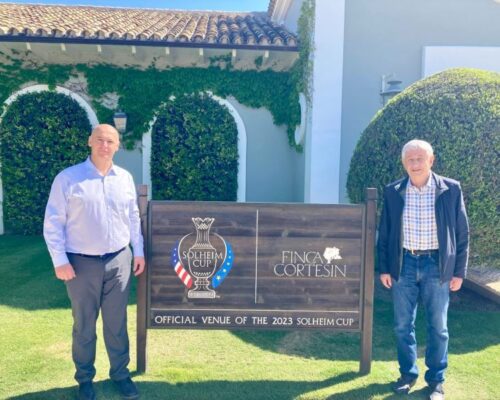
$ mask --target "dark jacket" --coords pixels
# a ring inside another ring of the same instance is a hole
[[[454,277],[465,278],[467,267],[469,247],[469,227],[462,192],[459,182],[432,173],[432,177],[436,183],[436,195],[435,210],[439,248],[439,259],[441,282],[448,282]],[[409,177],[405,177],[386,186],[384,190],[384,202],[378,234],[378,264],[380,273],[390,273],[393,278],[398,281],[402,265],[402,218],[406,189]]]

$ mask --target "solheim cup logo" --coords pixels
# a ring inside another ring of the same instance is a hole
[[[198,217],[191,218],[196,230],[196,236],[192,233],[186,235],[176,244],[172,250],[172,265],[177,275],[184,285],[190,289],[188,292],[188,298],[199,299],[211,299],[216,297],[216,293],[215,289],[222,283],[229,273],[233,264],[233,253],[230,243],[226,242],[221,236],[215,233],[210,234],[211,227],[215,220],[214,218],[203,218]]]

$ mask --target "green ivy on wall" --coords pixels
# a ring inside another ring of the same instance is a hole
[[[88,93],[93,99],[92,104],[101,123],[112,123],[113,111],[103,106],[100,98],[107,93],[114,93],[119,96],[118,108],[127,113],[130,130],[123,138],[123,142],[127,148],[131,149],[149,128],[149,123],[158,107],[172,96],[209,91],[221,97],[233,96],[242,104],[254,108],[265,107],[272,113],[274,124],[286,126],[289,144],[298,151],[302,151],[302,146],[295,143],[294,134],[296,126],[300,123],[300,108],[297,95],[302,91],[310,103],[312,93],[312,64],[315,5],[315,0],[305,0],[302,5],[297,27],[299,44],[299,58],[289,71],[276,72],[269,69],[260,71],[263,61],[262,56],[253,60],[258,71],[244,71],[234,70],[230,53],[210,58],[209,68],[172,68],[165,70],[156,69],[154,63],[146,70],[130,67],[122,68],[106,64],[94,65],[65,65],[43,64],[32,60],[29,51],[23,52],[12,50],[10,55],[0,52],[0,58],[7,62],[0,62],[0,105],[12,94],[27,83],[48,84],[52,89],[58,84],[62,85],[72,76],[83,75],[88,84]]]
[[[278,72],[270,70],[256,71],[244,71],[234,70],[229,57],[224,57],[211,61],[209,68],[172,68],[165,70],[157,70],[153,66],[145,70],[130,67],[123,68],[105,64],[91,66],[85,65],[66,66],[29,63],[21,59],[27,54],[19,54],[14,57],[3,54],[3,58],[8,59],[8,63],[0,64],[0,103],[25,84],[29,82],[47,84],[52,88],[59,84],[62,85],[72,76],[82,75],[87,81],[88,94],[93,98],[92,105],[96,111],[99,121],[103,123],[112,123],[112,116],[115,110],[110,110],[101,104],[102,96],[108,93],[116,93],[119,97],[118,108],[127,113],[130,130],[122,137],[126,148],[133,148],[136,143],[149,128],[149,124],[159,106],[172,96],[178,97],[184,94],[204,92],[209,91],[223,98],[233,96],[240,103],[253,108],[265,107],[271,112],[275,125],[286,125],[290,145],[300,151],[301,147],[295,145],[294,138],[295,127],[300,123],[300,107],[298,101],[297,82],[298,76],[290,72]]]
[[[314,54],[314,32],[315,10],[315,0],[304,0],[301,7],[301,12],[297,24],[297,33],[300,45],[299,54],[299,58],[290,71],[292,75],[292,79],[296,84],[296,93],[303,93],[309,103],[311,102],[312,92],[313,52]]]
[[[167,102],[160,110],[153,128],[152,139],[151,172],[153,197],[159,200],[202,200],[235,201],[237,196],[238,150],[237,146],[238,134],[234,119],[226,108],[206,94],[190,94],[180,96]]]
[[[263,71],[238,71],[227,68],[223,69],[216,67],[206,68],[174,68],[162,71],[151,68],[144,71],[133,69],[125,69],[103,65],[92,67],[78,66],[78,70],[86,76],[89,86],[89,92],[94,99],[100,99],[107,91],[120,94],[119,108],[126,112],[132,130],[124,139],[130,143],[142,137],[159,106],[171,96],[179,97],[186,94],[210,91],[214,94],[222,97],[233,96],[242,104],[255,108],[265,107],[272,113],[275,125],[286,125],[290,144],[294,146],[293,134],[296,126],[300,121],[300,110],[297,97],[292,85],[290,74],[285,72]],[[99,120],[110,122],[112,111],[96,106]]]
[[[77,102],[65,95],[52,92],[41,92],[21,95],[10,105],[3,118],[0,128],[0,156],[2,167],[1,171],[4,191],[3,211],[6,231],[10,233],[23,234],[41,234],[45,207],[52,182],[57,173],[69,166],[84,160],[88,153],[87,140],[91,128],[86,113]]]
[[[4,54],[6,53],[0,52],[0,56],[7,62],[0,62],[0,103],[3,106],[6,99],[15,92],[20,89],[22,85],[28,83],[47,84],[50,89],[54,89],[57,84],[62,84],[69,79],[70,76],[75,75],[73,66],[38,64],[31,62],[23,62],[21,58],[27,56],[27,52],[22,54],[13,50],[14,57]]]

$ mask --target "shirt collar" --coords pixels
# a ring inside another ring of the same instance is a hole
[[[88,169],[89,169],[96,173],[97,175],[102,176],[101,174],[91,160],[91,158],[89,155],[84,163]],[[108,172],[109,173],[105,176],[112,175],[116,175],[116,171],[115,166],[112,162],[112,165]]]
[[[427,191],[435,187],[435,181],[434,181],[432,172],[430,172],[428,180],[422,188],[419,188],[413,185],[410,178],[409,180],[408,178],[408,188],[410,188],[412,190],[418,191],[420,192]]]

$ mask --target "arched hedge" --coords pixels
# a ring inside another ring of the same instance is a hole
[[[7,233],[24,234],[38,234],[42,232],[43,216],[51,185],[56,174],[66,167],[84,160],[88,153],[87,140],[91,127],[86,113],[76,101],[65,95],[52,92],[41,92],[21,95],[9,106],[2,120],[0,128],[0,158],[4,197],[3,208],[5,229]]]
[[[436,156],[434,171],[461,181],[471,226],[471,262],[476,265],[485,263],[500,267],[500,247],[498,243],[500,232],[499,156],[500,152],[500,74],[472,69],[451,69],[424,79],[414,84],[392,100],[377,114],[363,133],[357,145],[351,161],[347,184],[349,199],[354,202],[362,201],[364,187],[370,186],[377,187],[382,194],[383,186],[405,174],[400,161],[401,148],[409,139],[418,138],[426,140],[433,145]]]
[[[235,201],[237,196],[238,154],[238,131],[233,117],[226,108],[206,94],[192,94],[180,96],[166,103],[159,112],[152,133],[151,173],[153,198],[165,200],[204,200]]]

